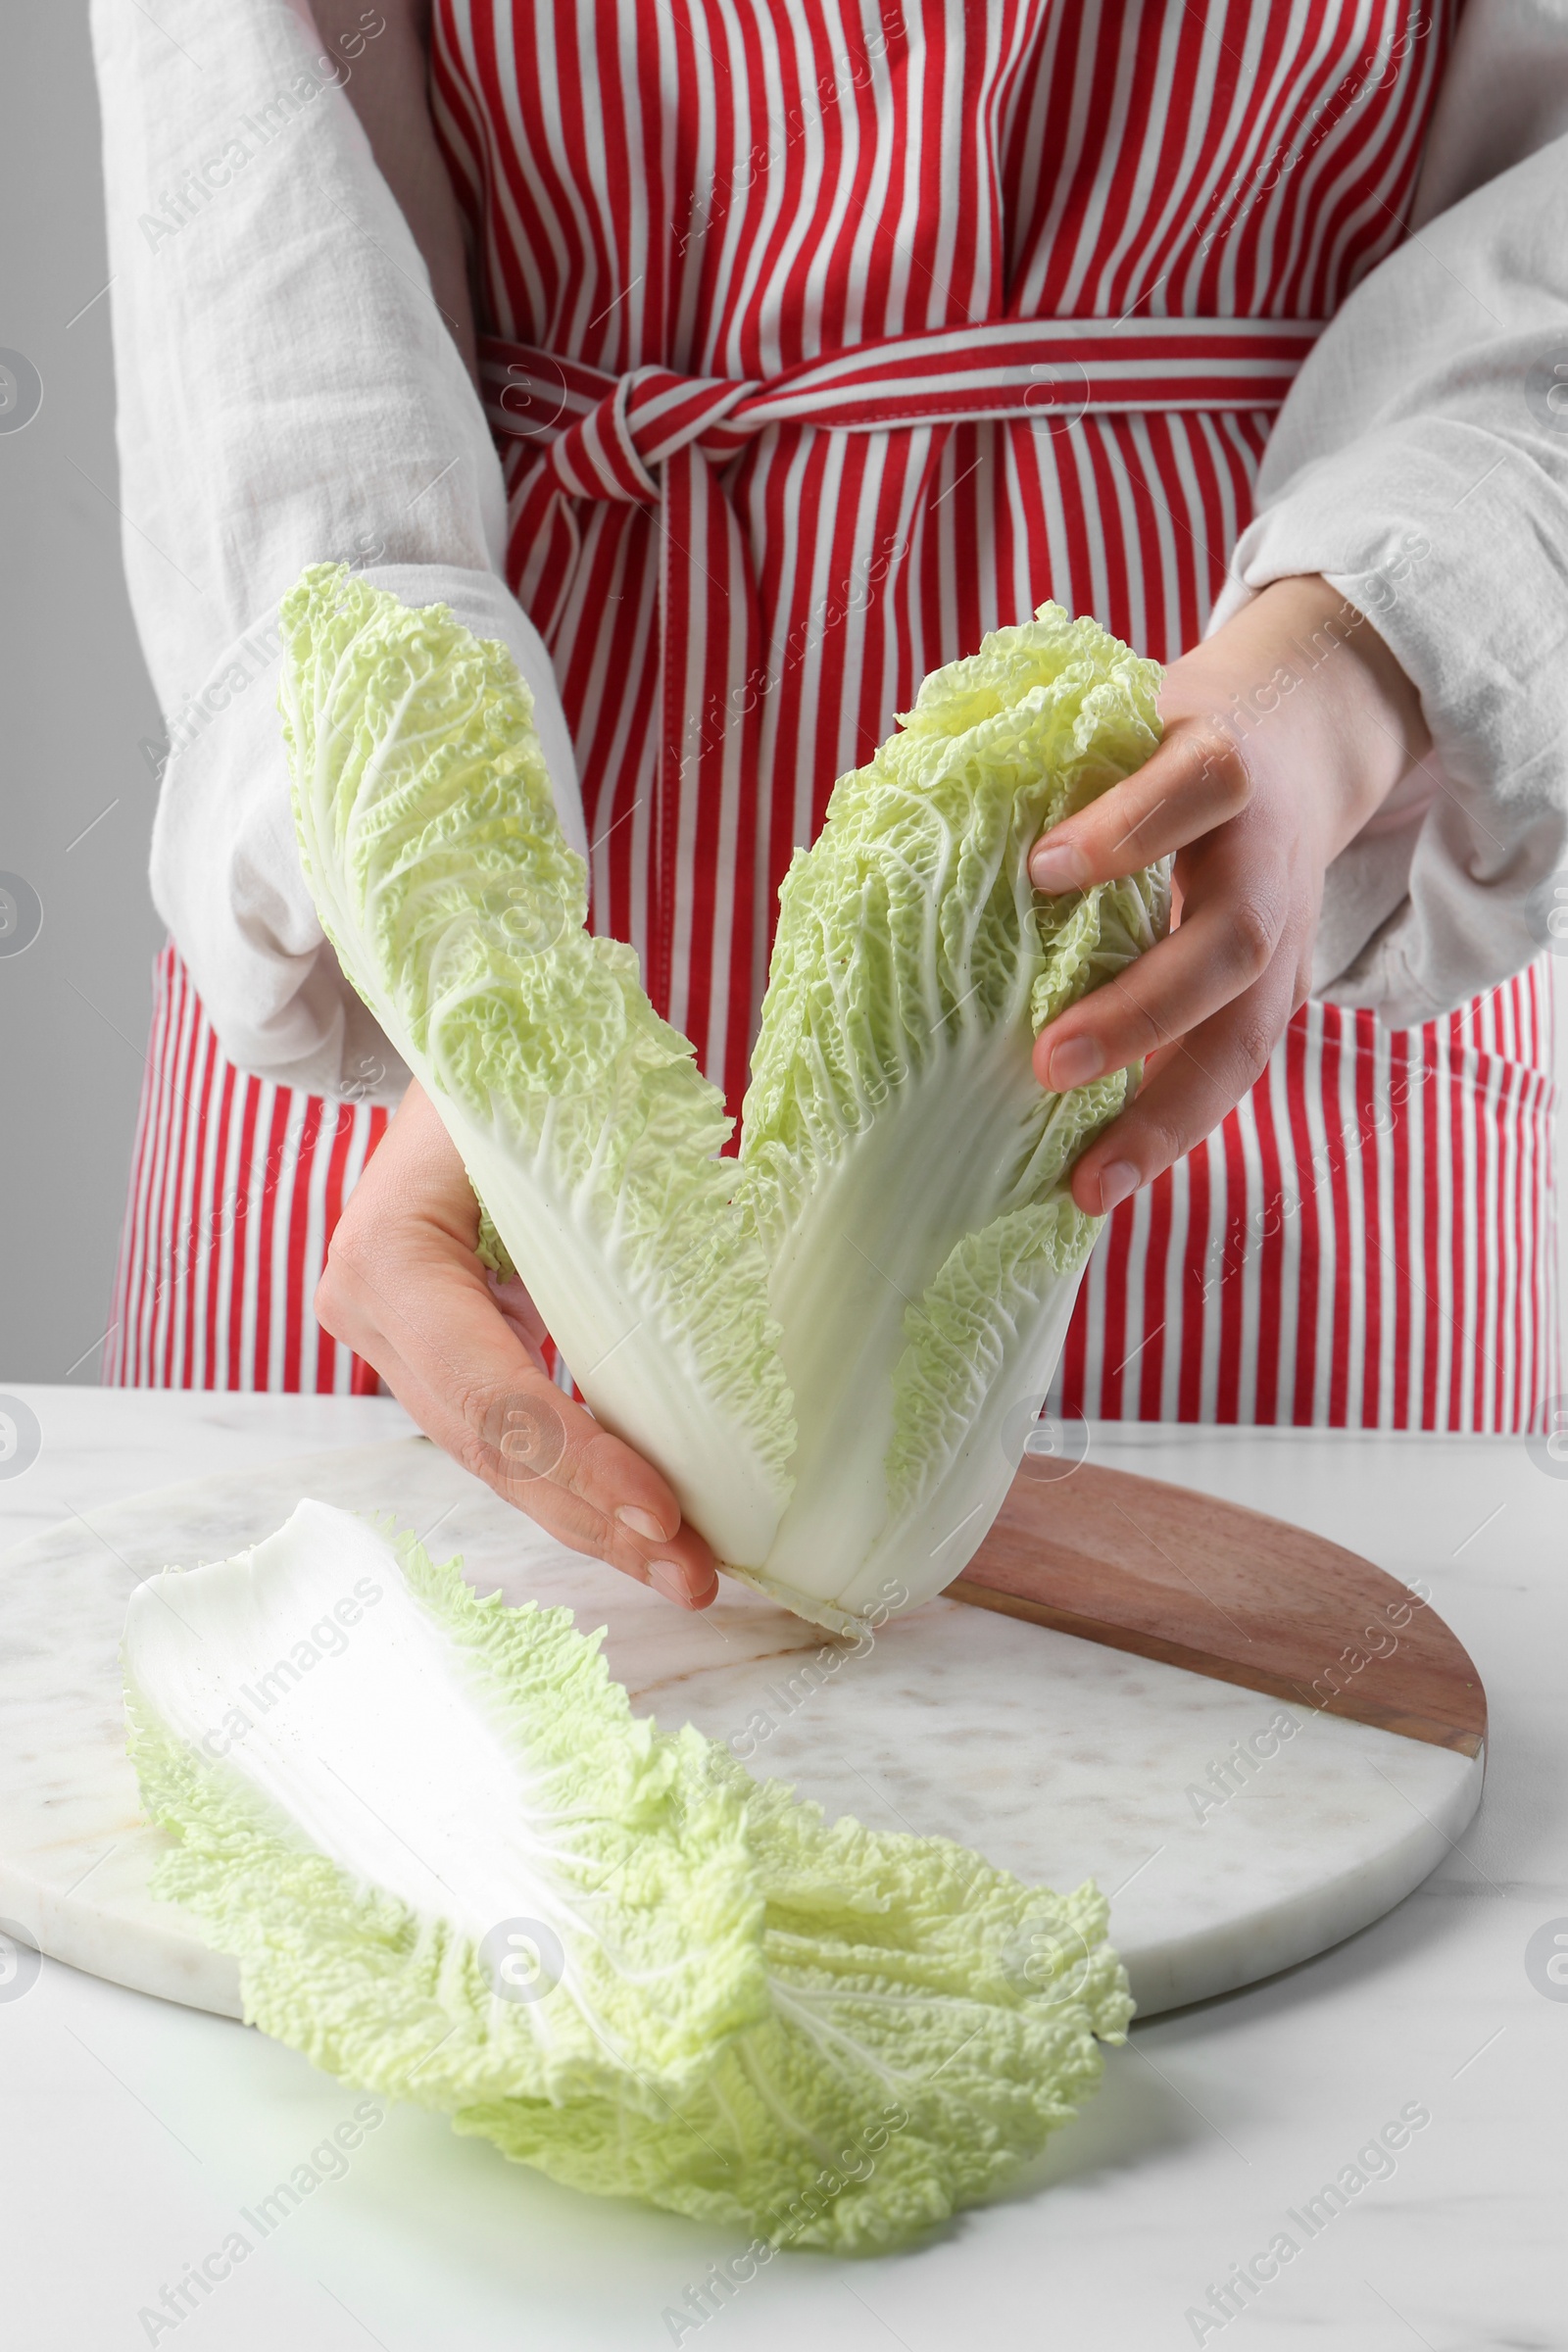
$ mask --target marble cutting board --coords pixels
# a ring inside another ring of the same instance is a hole
[[[985,1547],[952,1592],[887,1625],[853,1657],[749,1590],[727,1581],[709,1612],[681,1613],[616,1573],[563,1549],[422,1440],[407,1439],[194,1482],[130,1498],[33,1538],[0,1559],[0,1913],[51,1954],[110,1980],[226,2015],[240,2014],[236,1965],[207,1950],[186,1916],[147,1891],[162,1835],[142,1823],[124,1745],[117,1648],[130,1586],[153,1569],[220,1558],[271,1532],[304,1494],[358,1510],[391,1510],[444,1557],[459,1551],[478,1589],[571,1605],[582,1628],[607,1627],[606,1657],[638,1707],[670,1728],[687,1719],[838,1815],[960,1839],[1027,1880],[1064,1889],[1094,1877],[1111,1898],[1111,1931],[1144,2016],[1227,1990],[1319,1952],[1387,1911],[1434,1868],[1479,1805],[1484,1765],[1485,1703],[1473,1666],[1441,1620],[1365,1562],[1282,1524],[1151,1480],[1087,1466],[1038,1483],[1026,1467]],[[1374,1624],[1381,1657],[1353,1644]]]

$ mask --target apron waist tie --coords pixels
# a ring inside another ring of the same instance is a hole
[[[720,902],[719,858],[748,871],[755,854],[753,803],[762,701],[768,690],[751,546],[719,474],[760,431],[782,422],[859,434],[1016,417],[1058,432],[1084,415],[1278,408],[1321,328],[1319,322],[1240,318],[1055,318],[969,322],[864,343],[794,366],[763,381],[691,375],[652,363],[617,375],[530,345],[487,335],[479,341],[482,395],[493,435],[525,463],[513,476],[510,565],[521,602],[552,646],[567,609],[581,546],[578,501],[632,504],[659,512],[660,748],[652,840],[654,874],[644,976],[655,1004],[679,1027],[694,1013],[683,972],[706,906]],[[736,1103],[745,1061],[730,1039],[716,1057],[734,1069],[711,1069]]]

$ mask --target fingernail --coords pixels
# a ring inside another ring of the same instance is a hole
[[[1139,1170],[1130,1163],[1118,1161],[1109,1164],[1101,1172],[1100,1185],[1102,1213],[1107,1213],[1138,1189],[1140,1181]]]
[[[617,1521],[632,1532],[649,1541],[658,1542],[665,1540],[666,1531],[652,1514],[636,1506],[625,1506],[617,1509],[614,1515]]]
[[[1080,887],[1083,868],[1080,854],[1068,844],[1039,846],[1031,855],[1029,870],[1034,887],[1047,894],[1059,895]]]
[[[1103,1067],[1104,1056],[1101,1048],[1092,1038],[1078,1037],[1054,1049],[1050,1058],[1050,1083],[1056,1092],[1065,1092],[1085,1084],[1100,1075]]]
[[[665,1598],[679,1605],[689,1606],[695,1594],[686,1569],[675,1562],[667,1560],[655,1560],[649,1564],[649,1581]]]

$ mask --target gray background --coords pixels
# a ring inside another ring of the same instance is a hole
[[[43,378],[42,409],[24,430],[0,434],[0,647],[5,721],[0,765],[0,867],[25,876],[43,902],[43,930],[24,954],[0,958],[0,1368],[14,1379],[95,1381],[109,1302],[150,1012],[149,963],[163,936],[148,896],[145,871],[156,786],[138,740],[159,735],[160,717],[131,622],[122,572],[97,108],[84,7],[8,9],[0,85],[0,345],[24,353]]]
[[[130,616],[122,574],[97,106],[83,8],[9,10],[0,85],[0,221],[5,222],[0,345],[26,354],[44,381],[43,407],[25,430],[0,435],[0,663],[4,677],[5,737],[0,768],[0,868],[24,875],[43,902],[43,928],[32,946],[0,965],[0,1378],[94,1383],[106,1324],[149,1020],[151,959],[163,938],[145,884],[155,781],[141,745],[161,728]],[[1559,1037],[1568,1042],[1568,956],[1556,961]],[[1559,1119],[1559,1168],[1568,1158],[1568,1122]],[[1568,1217],[1561,1236],[1568,1298]]]

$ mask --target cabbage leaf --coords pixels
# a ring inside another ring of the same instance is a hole
[[[279,1532],[229,1561],[148,1578],[131,1596],[122,1650],[131,1752],[149,1815],[172,1833],[155,1887],[195,1914],[212,1945],[239,1959],[245,2018],[347,2083],[429,2107],[564,2182],[750,2229],[774,2241],[857,2253],[898,2244],[991,2190],[1069,2118],[1102,2076],[1101,2041],[1121,2041],[1132,2006],[1093,1886],[1063,1897],[1026,1886],[946,1839],[870,1831],[752,1776],[689,1724],[671,1734],[639,1717],[568,1611],[480,1596],[413,1539],[307,1499]]]
[[[1032,841],[1141,762],[1156,746],[1155,670],[1097,626],[1046,606],[1032,623],[993,633],[976,656],[928,676],[900,731],[835,788],[818,841],[796,858],[780,893],[780,918],[742,1126],[742,1200],[769,1260],[769,1298],[798,1422],[793,1493],[758,1583],[809,1617],[852,1622],[891,1572],[918,1599],[956,1578],[993,1522],[1055,1366],[1081,1271],[1101,1223],[1075,1207],[1066,1185],[1075,1155],[1120,1107],[1132,1080],[1123,1071],[1060,1097],[1041,1089],[1031,1066],[1032,1040],[1050,1017],[1152,945],[1166,920],[1167,881],[1158,868],[1057,901],[1041,898],[1026,873]]]
[[[531,718],[531,696],[502,645],[479,641],[440,607],[417,612],[334,565],[311,570],[282,606],[282,712],[304,873],[341,965],[436,1103],[498,1233],[598,1416],[626,1433],[668,1474],[684,1508],[724,1556],[762,1557],[789,1489],[794,1421],[768,1311],[762,1254],[728,1197],[733,1171],[716,1157],[729,1131],[719,1093],[697,1071],[690,1044],[657,1015],[641,988],[633,951],[586,931],[586,868],[561,833]]]

